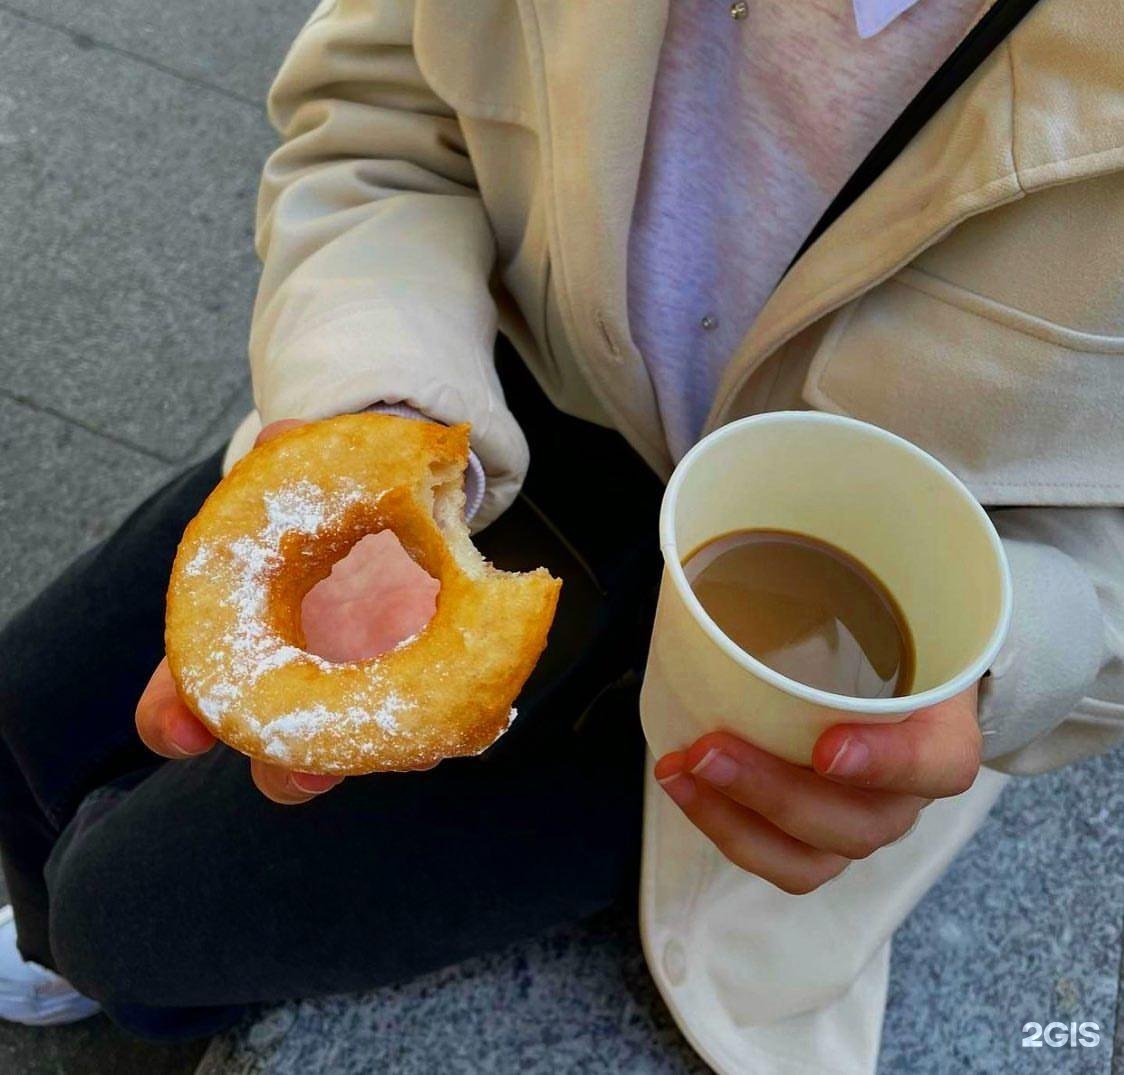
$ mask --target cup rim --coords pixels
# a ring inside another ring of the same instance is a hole
[[[1012,583],[1009,565],[998,534],[986,511],[964,483],[945,465],[917,445],[872,423],[829,412],[788,410],[754,415],[728,422],[701,439],[679,460],[665,489],[660,512],[660,545],[665,567],[679,595],[710,639],[737,664],[780,691],[825,708],[872,715],[900,715],[940,703],[960,693],[983,676],[1000,650],[1009,629],[1012,607]],[[786,677],[743,650],[722,631],[705,610],[687,580],[676,539],[674,514],[680,488],[694,464],[718,444],[748,427],[778,424],[841,425],[850,427],[911,455],[964,498],[983,528],[999,568],[1001,608],[993,632],[975,660],[955,676],[923,692],[890,698],[867,699],[832,693]]]

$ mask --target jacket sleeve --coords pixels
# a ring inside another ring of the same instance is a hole
[[[985,760],[991,767],[1014,773],[1037,773],[1104,751],[1124,736],[1124,508],[1030,508],[992,511],[991,515],[1008,553],[1013,583],[1013,615],[1010,636],[981,686],[980,718]]]
[[[474,521],[476,528],[496,518],[514,498],[527,467],[526,441],[503,399],[492,361],[497,312],[487,284],[496,250],[458,121],[424,80],[412,50],[413,3],[402,0],[325,0],[297,38],[269,93],[269,117],[284,141],[266,163],[259,195],[256,248],[264,264],[251,327],[250,356],[255,402],[264,422],[290,416],[313,418],[360,410],[376,402],[404,403],[441,422],[470,421],[472,446],[487,472],[485,498]]]

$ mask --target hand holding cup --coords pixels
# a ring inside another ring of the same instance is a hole
[[[928,800],[966,791],[979,769],[980,737],[976,719],[977,683],[994,659],[1007,633],[1011,602],[1010,574],[1000,540],[981,505],[952,473],[917,446],[873,425],[820,412],[778,412],[735,421],[702,439],[679,463],[665,493],[660,523],[665,568],[640,703],[645,736],[658,761],[654,776],[693,822],[733,862],[792,892],[809,892],[859,858],[907,833]],[[721,630],[697,596],[683,567],[693,552],[726,535],[753,530],[789,531],[835,547],[860,563],[892,593],[910,630],[915,665],[908,693],[887,697],[861,697],[828,691],[782,674],[744,649]]]

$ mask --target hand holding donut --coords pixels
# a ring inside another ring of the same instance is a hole
[[[148,748],[161,756],[174,760],[204,754],[214,746],[216,738],[180,699],[165,657],[158,665],[139,700],[135,717],[138,734]],[[251,776],[258,789],[272,801],[286,805],[304,802],[340,783],[342,777],[293,772],[282,767],[251,759]],[[288,429],[303,424],[297,419],[284,419],[263,427],[255,442],[256,447]]]
[[[140,738],[153,752],[170,759],[181,759],[205,753],[214,746],[216,738],[180,699],[165,658],[159,664],[141,696],[136,713],[136,725]],[[293,805],[305,802],[337,785],[345,778],[338,776],[297,772],[257,759],[249,759],[252,781],[266,797],[279,804]],[[338,646],[349,646],[355,633],[349,623],[325,618],[321,631],[321,646],[334,637]],[[397,565],[394,555],[379,557],[366,557],[366,565],[373,573],[380,570],[379,558],[390,562],[383,566],[385,575],[391,575]],[[387,632],[403,637],[411,632],[391,621],[377,624]],[[266,437],[278,426],[289,426],[286,420],[266,427],[261,436]]]
[[[516,714],[511,704],[544,648],[560,585],[544,570],[512,575],[490,566],[473,547],[464,522],[461,477],[468,453],[468,426],[446,427],[383,416],[344,416],[305,427],[298,421],[275,422],[260,434],[254,451],[218,486],[183,534],[168,593],[167,651],[137,706],[137,731],[151,750],[173,759],[204,753],[219,739],[250,757],[253,780],[266,797],[283,804],[299,803],[334,786],[345,774],[430,768],[444,758],[479,753],[505,731]]]
[[[205,753],[214,746],[216,739],[179,698],[167,661],[162,659],[141,696],[136,713],[136,725],[140,737],[147,747],[162,756],[174,760],[180,760]],[[340,783],[343,777],[295,772],[251,758],[250,769],[253,782],[268,799],[283,805],[293,805],[305,802]]]

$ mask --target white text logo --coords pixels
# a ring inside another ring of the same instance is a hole
[[[1026,1022],[1022,1028],[1023,1037],[1021,1043],[1023,1047],[1041,1048],[1043,1045],[1056,1048],[1063,1047],[1095,1047],[1100,1043],[1101,1037],[1099,1023],[1086,1021],[1079,1023],[1050,1022],[1044,1025],[1037,1022]]]

